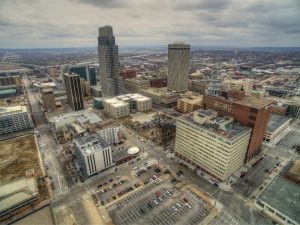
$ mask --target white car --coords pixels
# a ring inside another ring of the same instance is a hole
[[[192,208],[192,207],[189,203],[185,203],[185,204],[188,208]]]
[[[175,211],[179,210],[174,206],[172,206],[172,209]]]

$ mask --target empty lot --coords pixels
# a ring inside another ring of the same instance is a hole
[[[38,155],[38,151],[36,145],[35,140],[33,135],[27,135],[19,137],[0,142],[0,183],[4,183],[23,176],[25,175],[27,170],[33,169],[38,176],[42,175],[42,171],[39,164],[40,160]]]

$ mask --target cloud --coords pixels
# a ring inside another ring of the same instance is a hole
[[[113,26],[118,45],[164,45],[177,40],[185,41],[195,45],[268,46],[300,46],[300,2],[296,0],[210,0],[125,0],[51,0],[50,4],[48,0],[0,0],[0,48],[11,47],[57,47],[96,46],[98,27],[105,25]]]

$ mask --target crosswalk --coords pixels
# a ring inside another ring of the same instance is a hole
[[[75,184],[77,185],[74,185],[68,188],[62,189],[61,191],[54,193],[54,199],[59,198],[71,192],[81,186],[79,184]]]

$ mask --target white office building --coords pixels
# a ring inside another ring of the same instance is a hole
[[[232,117],[218,117],[216,112],[212,110],[198,110],[177,119],[176,126],[175,153],[177,157],[198,168],[208,173],[212,176],[222,181],[226,180],[231,175],[243,165],[251,133],[251,129],[240,124],[234,121]]]
[[[101,138],[99,134],[95,133],[91,134],[74,139],[73,141],[75,145],[76,164],[78,168],[82,173],[82,174],[86,176],[90,176],[114,165],[112,157],[112,153],[110,145],[109,145]]]
[[[103,140],[105,140],[106,143],[110,145],[113,144],[118,144],[120,142],[119,137],[120,128],[119,126],[117,127],[110,127],[99,130],[97,132]]]

